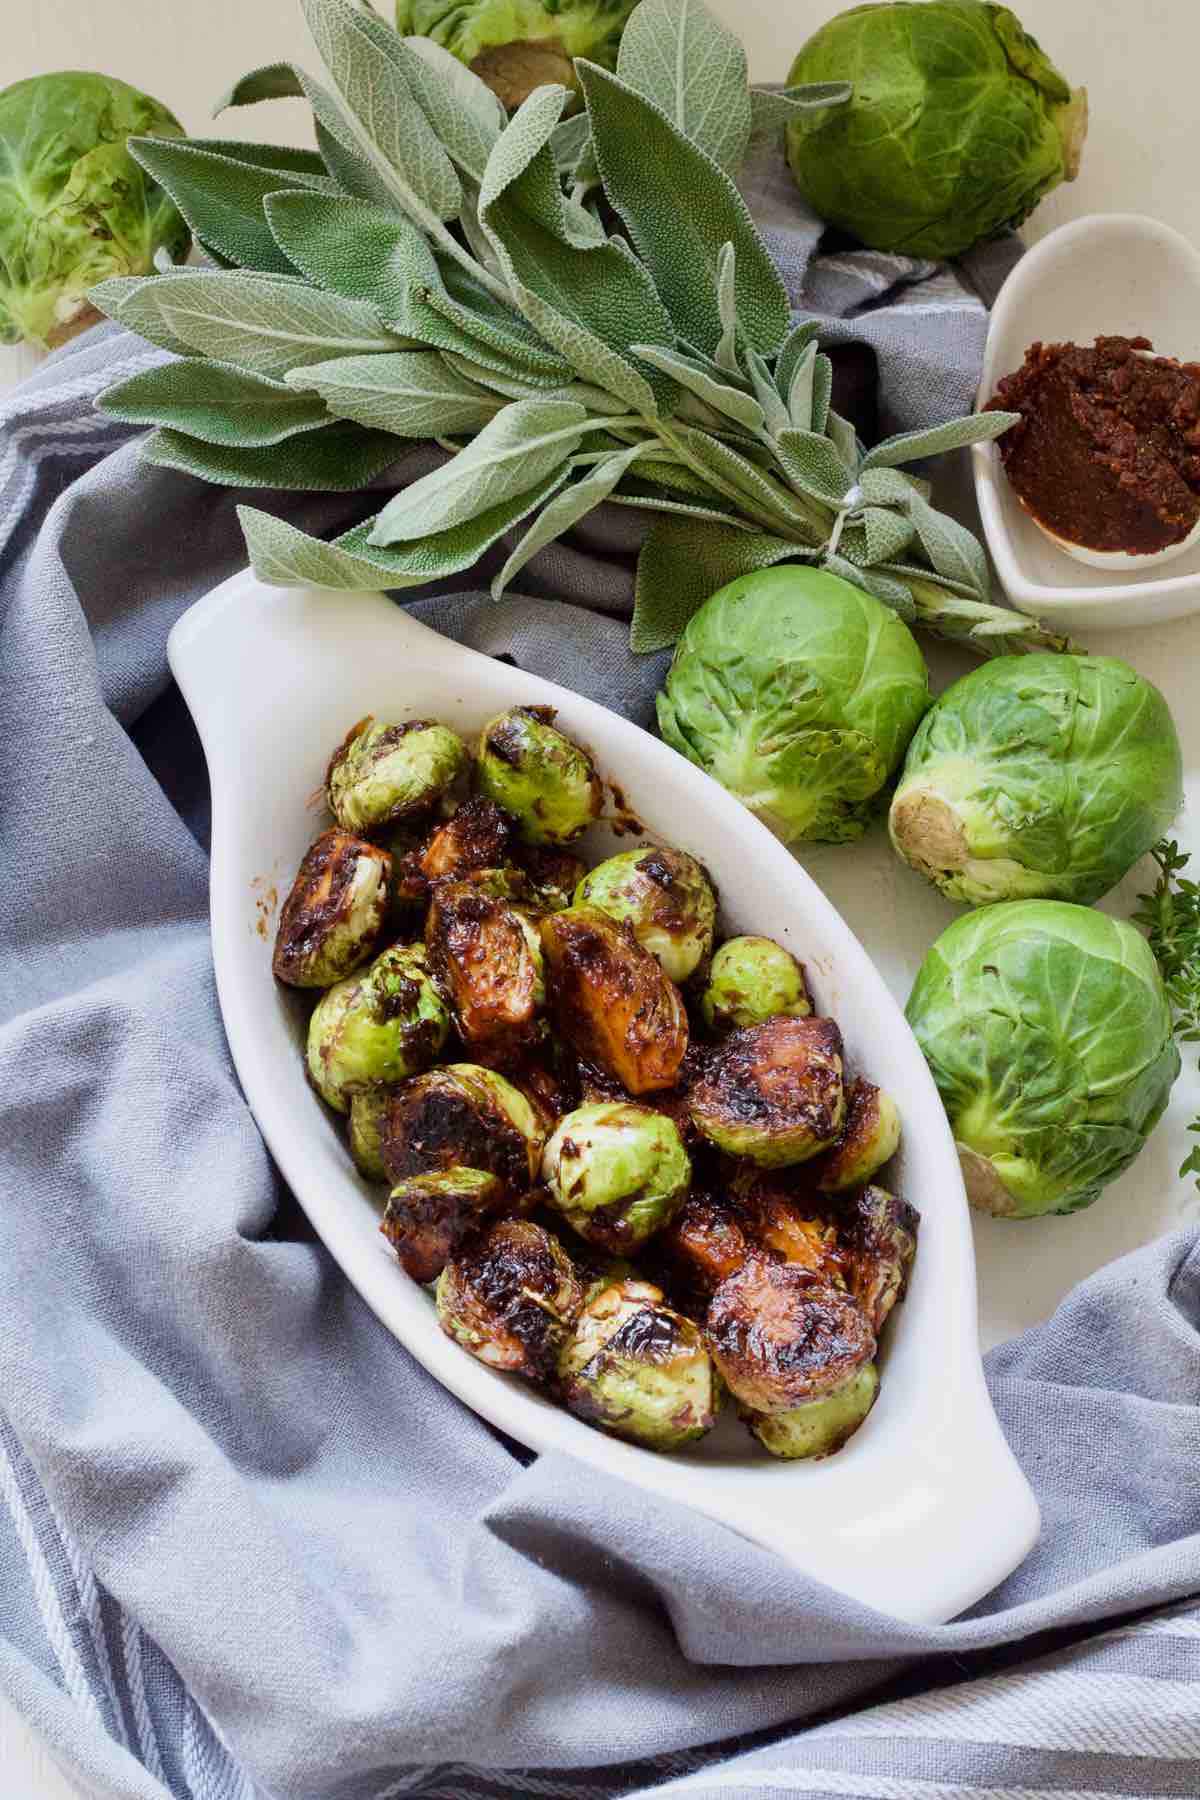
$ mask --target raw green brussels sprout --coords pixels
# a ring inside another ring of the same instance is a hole
[[[471,1239],[456,1258],[445,1265],[436,1289],[436,1311],[442,1330],[477,1359],[494,1368],[521,1375],[543,1386],[556,1380],[560,1358],[584,1301],[582,1285],[569,1255],[553,1234],[528,1219],[503,1219]]]
[[[603,790],[589,755],[553,726],[554,709],[539,707],[514,707],[490,721],[481,734],[476,777],[479,791],[515,818],[521,838],[533,845],[566,845],[579,836],[599,816]]]
[[[1015,1219],[1086,1208],[1133,1161],[1163,1111],[1180,1066],[1167,996],[1151,949],[1132,925],[1087,908],[1051,900],[1005,903],[959,918],[942,934],[925,959],[908,1003],[907,1016],[932,1071],[956,1139],[970,1200],[982,1211]]]
[[[327,987],[348,975],[369,959],[387,916],[392,865],[388,852],[334,828],[322,834],[307,850],[289,894],[281,910],[273,956],[273,972],[278,980],[298,988]]]
[[[879,1390],[879,1378],[876,1364],[871,1361],[853,1373],[838,1387],[824,1397],[783,1412],[768,1414],[742,1409],[741,1416],[753,1434],[773,1456],[785,1459],[817,1459],[838,1451],[858,1429],[873,1406]]]
[[[639,943],[656,957],[666,975],[674,982],[683,983],[711,951],[715,927],[716,897],[705,870],[692,856],[676,849],[652,847],[617,854],[592,869],[575,890],[574,904],[595,906],[619,923],[627,921]]]
[[[691,1179],[691,1163],[674,1122],[664,1114],[633,1103],[599,1102],[582,1105],[562,1118],[543,1151],[542,1176],[551,1202],[581,1236],[618,1254],[631,1252],[672,1219],[686,1195]]]
[[[424,946],[416,945],[387,949],[367,970],[335,985],[320,1000],[310,1019],[307,1047],[307,1066],[313,1085],[330,1106],[341,1113],[348,1113],[351,1096],[362,1089],[399,1082],[427,1067],[441,1051],[450,1028],[447,1011],[428,973]]]
[[[843,1051],[840,1029],[832,1019],[779,1017],[732,1033],[708,1059],[704,1073],[689,1092],[690,1116],[700,1133],[728,1155],[746,1159],[760,1167],[777,1168],[799,1163],[828,1148],[839,1136],[844,1122]]]
[[[622,1280],[601,1290],[585,1306],[562,1356],[559,1373],[564,1400],[571,1411],[609,1433],[658,1451],[672,1451],[704,1435],[714,1424],[724,1394],[698,1327],[665,1304],[661,1289],[641,1280]]]
[[[426,35],[464,62],[489,85],[511,112],[537,87],[549,83],[575,88],[576,82],[572,59],[580,55],[609,69],[615,68],[620,35],[637,0],[496,0],[396,0],[396,25],[401,35]]]
[[[151,273],[160,247],[175,261],[185,258],[191,234],[173,203],[127,152],[127,138],[138,135],[183,136],[183,127],[163,105],[117,79],[94,73],[66,71],[25,79],[0,92],[0,343],[30,342],[53,348],[100,317],[87,298],[90,289],[108,278]]]
[[[492,1172],[468,1167],[456,1167],[409,1177],[392,1188],[380,1229],[394,1249],[405,1272],[422,1285],[435,1280],[469,1233],[489,1215],[498,1211],[505,1198],[504,1182]]]
[[[952,900],[979,905],[1001,900],[1042,897],[1090,903],[1106,893],[1165,832],[1182,803],[1182,758],[1178,737],[1165,699],[1151,683],[1116,657],[1036,654],[996,658],[951,685],[926,716],[911,743],[888,823],[897,852]]]
[[[767,937],[749,935],[729,939],[714,953],[706,986],[700,1000],[700,1011],[708,1030],[719,1035],[782,1015],[804,1017],[813,1012],[801,963],[779,944]]]
[[[1086,90],[1072,89],[1010,9],[980,0],[895,0],[889,4],[855,6],[827,23],[801,49],[788,76],[791,84],[841,80],[853,82],[853,94],[845,106],[796,115],[788,130],[788,159],[798,185],[820,216],[873,248],[921,257],[949,258],[1025,219],[1048,191],[1077,174],[1087,123]]]
[[[387,724],[368,716],[353,727],[331,760],[326,779],[328,805],[341,826],[350,831],[374,831],[426,809],[452,787],[469,765],[467,748],[453,730],[435,722],[415,719],[402,724]]]
[[[381,1128],[391,1095],[391,1088],[369,1088],[352,1094],[350,1098],[348,1125],[348,1143],[352,1159],[359,1172],[367,1180],[378,1183],[386,1182],[387,1176],[381,1153]]]
[[[908,626],[878,601],[839,577],[816,569],[786,565],[740,578],[717,592],[693,616],[680,639],[657,709],[662,739],[718,780],[786,843],[803,840],[848,841],[862,836],[880,795],[930,702],[927,669]]]

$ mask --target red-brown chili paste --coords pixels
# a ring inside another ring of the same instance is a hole
[[[1146,338],[1099,337],[1093,347],[1034,343],[1020,369],[1002,380],[988,407],[1021,413],[1021,420],[999,439],[999,451],[1010,482],[1031,513],[1059,537],[1095,550],[1150,555],[1184,539],[1200,517],[1200,365],[1137,355],[1152,347]]]

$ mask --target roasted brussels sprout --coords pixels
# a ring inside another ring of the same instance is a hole
[[[706,1304],[722,1281],[739,1269],[753,1250],[737,1208],[724,1196],[705,1189],[691,1191],[678,1213],[655,1238],[649,1250],[656,1270],[661,1270],[666,1288],[689,1306]]]
[[[631,1252],[671,1219],[687,1192],[691,1177],[691,1162],[673,1122],[665,1114],[634,1103],[610,1102],[584,1105],[564,1117],[545,1146],[541,1176],[551,1203],[581,1236],[616,1253]]]
[[[752,1433],[772,1455],[785,1459],[818,1459],[838,1451],[859,1428],[874,1404],[879,1388],[878,1371],[875,1362],[869,1362],[857,1370],[829,1394],[798,1407],[774,1414],[761,1413],[743,1408],[740,1415]]]
[[[841,1032],[831,1018],[778,1018],[734,1032],[710,1057],[706,1072],[691,1090],[689,1102],[693,1120],[701,1133],[729,1155],[745,1158],[761,1167],[780,1167],[803,1161],[832,1144],[841,1130],[844,1117]]]
[[[716,895],[702,866],[687,853],[674,849],[651,847],[619,854],[594,867],[581,881],[574,895],[575,904],[596,906],[619,923],[627,923],[640,944],[656,957],[667,976],[678,984],[686,980],[712,950],[716,912]]]
[[[548,1028],[534,1050],[508,1071],[510,1078],[528,1098],[549,1132],[561,1117],[579,1105],[582,1098],[577,1059]]]
[[[877,1336],[894,1305],[902,1298],[916,1251],[919,1215],[915,1208],[880,1187],[867,1186],[859,1193],[844,1199],[840,1235],[844,1253],[847,1284]]]
[[[391,1097],[380,1130],[380,1151],[389,1180],[395,1185],[415,1175],[468,1167],[487,1171],[501,1178],[508,1200],[526,1194],[536,1181],[543,1142],[541,1123],[527,1097],[497,1072],[467,1062],[434,1068],[399,1087]]]
[[[442,881],[435,886],[426,924],[426,940],[431,971],[448,1001],[455,1024],[469,1052],[483,1064],[503,1064],[516,1060],[535,1043],[539,1027],[538,1013],[545,999],[540,938],[528,919],[503,900],[492,897],[472,881]]]
[[[570,906],[576,889],[587,872],[587,866],[582,858],[567,850],[537,845],[521,845],[516,849],[515,860],[528,879],[530,904],[539,912],[558,912]]]
[[[281,911],[273,956],[273,970],[277,979],[294,987],[328,987],[347,976],[368,960],[380,934],[387,911],[391,858],[386,852],[357,837],[333,828],[320,836],[307,850],[293,885]]]
[[[682,999],[653,956],[636,942],[632,935],[596,908],[575,906],[541,920],[541,938],[548,966],[550,995],[559,1030],[581,1056],[615,1078],[631,1096],[675,1086],[688,1044],[687,1016]]]
[[[534,845],[566,845],[576,838],[600,815],[603,788],[588,754],[553,726],[554,709],[547,707],[514,707],[496,717],[482,730],[476,776],[479,791],[515,818],[520,837]]]
[[[355,1091],[398,1082],[428,1066],[441,1050],[449,1030],[448,1013],[428,973],[424,946],[414,945],[387,949],[364,971],[333,986],[319,1001],[310,1020],[307,1044],[307,1067],[313,1085],[331,1107],[345,1114]]]
[[[700,1330],[689,1320],[666,1305],[661,1289],[647,1282],[626,1279],[603,1289],[586,1304],[559,1363],[564,1400],[572,1412],[610,1433],[659,1451],[673,1451],[705,1434],[714,1424],[721,1403],[722,1393]]]
[[[393,1187],[380,1229],[392,1245],[403,1268],[417,1283],[433,1282],[473,1228],[502,1205],[506,1189],[497,1175],[478,1169],[459,1167],[410,1177]]]
[[[838,1141],[815,1163],[812,1174],[816,1186],[820,1192],[835,1193],[863,1185],[892,1158],[899,1145],[901,1128],[898,1109],[890,1095],[861,1077],[847,1085],[845,1096],[845,1123]]]
[[[816,1215],[811,1196],[797,1195],[787,1184],[787,1173],[768,1170],[737,1178],[733,1184],[733,1197],[744,1232],[751,1245],[770,1251],[787,1263],[805,1267],[833,1286],[844,1286],[844,1257],[838,1241],[837,1227],[831,1217]]]
[[[701,1015],[710,1032],[720,1035],[783,1015],[803,1018],[813,1012],[803,968],[790,952],[769,938],[751,935],[729,939],[717,949],[712,960],[708,981],[700,1000]]]
[[[513,833],[512,821],[490,801],[475,796],[465,801],[450,818],[437,825],[424,842],[411,847],[397,861],[394,884],[407,904],[419,905],[427,901],[431,882],[462,877],[475,870],[499,870],[508,859]]]
[[[373,831],[420,812],[438,800],[464,774],[469,762],[468,750],[456,733],[439,723],[415,719],[402,724],[385,724],[368,715],[353,727],[330,761],[326,779],[328,803],[339,824],[350,831]]]
[[[570,1256],[552,1233],[528,1219],[502,1219],[471,1238],[460,1253],[444,1267],[436,1289],[437,1316],[443,1331],[479,1360],[497,1369],[522,1375],[541,1385],[556,1380],[559,1360],[582,1306],[583,1288]]]
[[[369,1181],[383,1183],[388,1179],[381,1155],[380,1138],[382,1123],[393,1089],[384,1087],[365,1089],[351,1096],[349,1105],[348,1142],[351,1155],[357,1169]]]
[[[732,1394],[745,1406],[761,1413],[784,1412],[829,1395],[875,1357],[875,1338],[865,1313],[852,1296],[800,1266],[778,1263],[761,1254],[750,1258],[715,1290],[706,1316],[705,1330],[711,1353]]]

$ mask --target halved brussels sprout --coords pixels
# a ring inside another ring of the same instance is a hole
[[[388,1180],[381,1153],[381,1128],[393,1090],[387,1086],[363,1090],[351,1096],[349,1109],[348,1142],[351,1156],[359,1172],[369,1181],[382,1183]]]
[[[729,1155],[743,1157],[762,1167],[780,1167],[804,1161],[832,1144],[842,1129],[844,1115],[841,1033],[833,1020],[823,1017],[801,1018],[779,1017],[734,1033],[710,1056],[706,1072],[691,1090],[689,1101],[692,1118],[701,1133]]]
[[[802,965],[785,948],[767,937],[749,935],[728,939],[713,955],[708,981],[700,1000],[700,1010],[707,1028],[717,1036],[779,1016],[805,1017],[813,1011]]]
[[[704,1324],[711,1353],[732,1394],[745,1406],[762,1413],[782,1413],[828,1395],[874,1358],[877,1343],[867,1317],[853,1297],[798,1265],[778,1263],[761,1254],[750,1258],[715,1290]]]
[[[393,1247],[403,1268],[415,1281],[424,1284],[434,1280],[473,1228],[502,1204],[505,1197],[504,1183],[494,1174],[478,1169],[459,1167],[410,1177],[393,1187],[380,1228]]]
[[[899,1112],[891,1096],[863,1078],[858,1078],[846,1087],[845,1124],[838,1140],[813,1169],[815,1184],[820,1192],[835,1193],[863,1185],[892,1158],[898,1148],[901,1131]]]
[[[431,970],[450,1006],[456,1026],[469,1052],[483,1064],[512,1063],[533,1045],[539,1033],[538,1013],[545,1000],[541,945],[537,931],[521,913],[501,899],[490,896],[477,882],[447,880],[435,884],[426,925],[426,940]]]
[[[537,845],[521,845],[516,852],[516,860],[529,881],[531,903],[538,912],[558,912],[570,906],[576,889],[587,872],[587,864],[582,858],[567,850]]]
[[[788,1184],[787,1173],[754,1170],[739,1172],[733,1183],[733,1195],[744,1232],[752,1245],[771,1251],[787,1263],[805,1267],[833,1286],[844,1286],[843,1257],[834,1220],[816,1213],[812,1195],[797,1194]]]
[[[442,1049],[449,1031],[449,1015],[428,973],[424,945],[392,946],[364,971],[336,984],[321,998],[310,1019],[307,1046],[307,1068],[313,1084],[329,1106],[346,1114],[353,1094],[363,1089],[399,1082],[427,1067]]]
[[[844,1200],[840,1236],[845,1256],[847,1285],[866,1315],[877,1336],[893,1307],[903,1296],[916,1250],[920,1215],[915,1208],[880,1187],[870,1186]]]
[[[541,1174],[551,1203],[581,1236],[616,1253],[633,1251],[670,1220],[686,1196],[691,1177],[691,1163],[674,1123],[664,1114],[634,1103],[608,1102],[581,1106],[564,1117],[544,1148]]]
[[[478,789],[516,819],[518,832],[525,841],[537,845],[566,845],[581,834],[600,815],[603,788],[588,754],[553,725],[553,707],[513,707],[490,721],[481,734],[476,775]]]
[[[658,1451],[672,1451],[704,1435],[714,1425],[723,1395],[701,1332],[692,1322],[666,1305],[660,1288],[639,1280],[622,1280],[604,1288],[586,1304],[559,1363],[563,1398],[571,1411],[609,1433]]]
[[[454,731],[433,721],[412,720],[402,724],[387,724],[369,715],[354,726],[331,759],[326,778],[328,804],[339,824],[351,831],[374,831],[426,809],[442,796],[466,770],[470,759],[466,746]]]
[[[432,883],[446,879],[461,879],[480,869],[499,870],[508,858],[513,832],[512,822],[490,801],[476,797],[466,800],[449,818],[441,822],[422,840],[412,841],[411,835],[395,865],[393,893],[399,903],[417,908],[427,903]]]
[[[541,919],[541,939],[548,966],[550,995],[560,1032],[585,1060],[597,1064],[633,1096],[675,1086],[688,1044],[687,1014],[680,996],[655,959],[629,933],[597,908],[575,906]]]
[[[741,1408],[741,1416],[752,1433],[772,1455],[785,1459],[819,1459],[840,1450],[860,1427],[877,1399],[879,1379],[876,1363],[869,1362],[849,1376],[842,1384],[824,1397],[783,1412],[768,1415]]]
[[[704,868],[691,856],[677,849],[652,847],[617,854],[592,869],[579,884],[574,896],[575,904],[596,906],[619,923],[627,923],[640,944],[655,955],[666,975],[678,984],[686,981],[712,949],[717,899]]]
[[[391,1097],[380,1132],[381,1155],[390,1181],[395,1185],[416,1175],[465,1167],[485,1170],[501,1178],[508,1199],[524,1196],[537,1180],[543,1140],[542,1124],[526,1096],[496,1071],[463,1062],[435,1068],[402,1085]]]
[[[689,1307],[706,1304],[722,1281],[739,1269],[753,1250],[738,1211],[725,1195],[694,1188],[677,1214],[655,1238],[649,1252],[656,1271],[661,1270],[669,1292]]]
[[[540,1384],[549,1384],[556,1379],[559,1358],[581,1308],[584,1290],[569,1256],[553,1234],[529,1220],[507,1219],[497,1222],[469,1241],[461,1253],[445,1265],[436,1289],[437,1316],[443,1331],[472,1355],[494,1368],[519,1374]]]
[[[273,957],[273,971],[277,979],[294,987],[328,987],[352,973],[370,958],[387,914],[391,859],[387,852],[359,838],[333,828],[323,834],[308,848],[280,915]]]

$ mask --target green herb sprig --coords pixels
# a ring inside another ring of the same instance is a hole
[[[1150,851],[1160,871],[1153,892],[1138,896],[1142,903],[1133,917],[1143,928],[1161,969],[1168,996],[1176,1016],[1176,1037],[1180,1044],[1200,1044],[1200,882],[1181,874],[1190,862],[1190,855],[1180,850],[1176,842],[1163,840]],[[1181,1176],[1193,1175],[1200,1189],[1200,1140],[1193,1147],[1179,1170]],[[1200,1116],[1187,1128],[1200,1139]]]
[[[498,596],[532,556],[606,501],[653,515],[640,561],[631,642],[641,652],[668,646],[713,590],[741,574],[796,558],[840,574],[915,624],[983,653],[1066,646],[1034,621],[991,602],[988,562],[973,535],[929,504],[929,488],[902,465],[1000,435],[1014,415],[991,412],[891,438],[867,452],[831,405],[832,369],[811,322],[792,325],[789,296],[733,179],[751,142],[806,111],[844,103],[850,88],[834,83],[770,94],[749,89],[743,45],[695,0],[643,0],[624,30],[616,72],[578,61],[585,112],[565,118],[566,88],[539,87],[510,119],[489,87],[432,41],[398,33],[354,0],[300,0],[329,85],[286,63],[256,71],[234,86],[228,106],[303,95],[314,112],[316,151],[216,140],[132,139],[132,154],[171,197],[217,266],[102,283],[94,304],[180,359],[112,387],[100,402],[112,417],[157,426],[143,453],[150,461],[231,486],[352,490],[372,483],[419,438],[453,451],[448,461],[390,498],[375,516],[327,544],[254,507],[239,510],[254,570],[271,584],[400,589],[469,569],[497,540],[524,527],[493,586]]]

